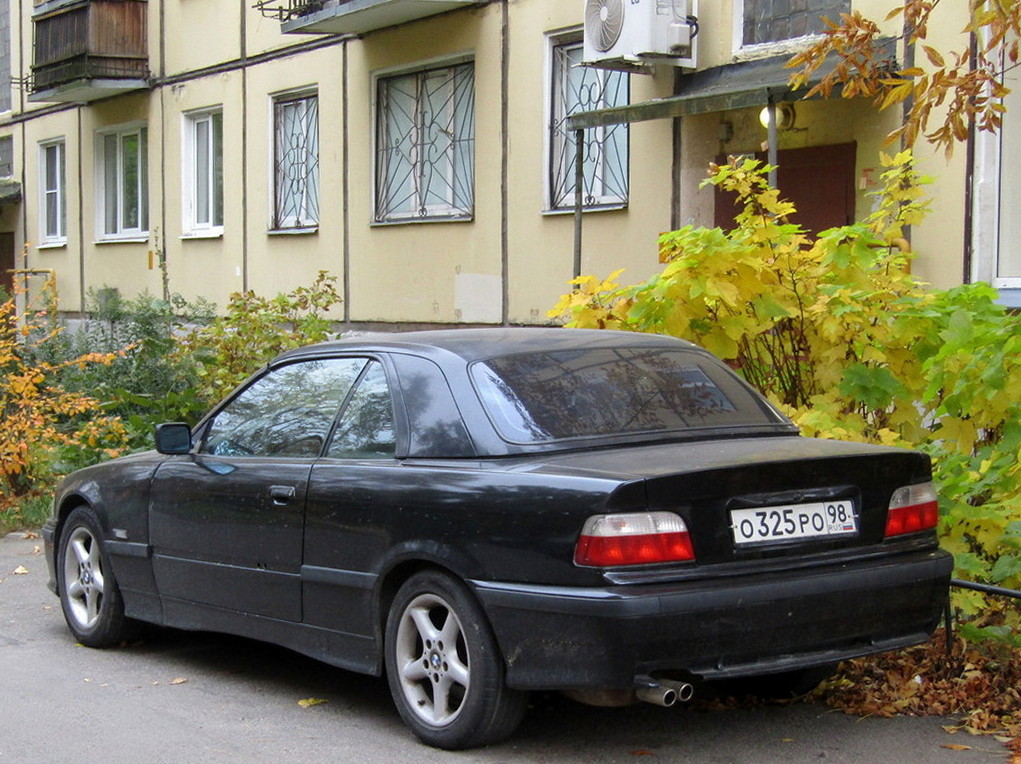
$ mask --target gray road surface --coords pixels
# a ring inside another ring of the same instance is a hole
[[[13,534],[0,538],[0,762],[155,764],[159,762],[307,762],[507,764],[529,762],[584,764],[681,762],[779,764],[862,762],[882,764],[1006,762],[1006,752],[994,739],[947,735],[940,727],[950,720],[912,718],[856,720],[818,705],[772,706],[758,709],[704,712],[639,705],[623,709],[591,709],[555,695],[538,695],[518,734],[507,743],[486,749],[451,754],[422,746],[405,730],[391,704],[384,681],[334,669],[279,648],[231,637],[158,630],[136,646],[100,651],[77,646],[65,626],[56,598],[48,592],[40,540]],[[328,701],[305,708],[298,702],[309,697]],[[973,748],[961,751],[943,747],[964,744]]]

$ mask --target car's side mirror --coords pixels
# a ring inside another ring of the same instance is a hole
[[[188,454],[191,448],[191,430],[187,424],[178,422],[166,423],[157,425],[155,429],[155,435],[156,449],[159,453],[171,455],[178,454]]]

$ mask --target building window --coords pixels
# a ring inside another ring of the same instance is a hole
[[[11,88],[12,76],[11,41],[10,2],[0,2],[0,112],[10,111],[12,107],[12,92]]]
[[[40,143],[40,165],[41,179],[40,186],[42,195],[41,206],[42,215],[41,224],[42,241],[45,244],[66,242],[66,197],[65,174],[65,144],[63,140]]]
[[[222,144],[223,130],[221,109],[186,114],[184,118],[183,183],[184,229],[186,233],[219,233],[223,226],[223,157]]]
[[[552,40],[551,59],[551,114],[547,144],[549,174],[547,203],[550,210],[572,208],[575,203],[576,175],[576,134],[565,126],[568,118],[575,113],[626,105],[629,100],[629,81],[626,73],[582,66],[582,42],[576,37],[567,41],[562,38]],[[583,203],[585,207],[620,206],[628,202],[628,127],[627,123],[584,130]]]
[[[14,174],[14,148],[12,136],[4,136],[0,138],[0,178],[13,178]]]
[[[148,234],[148,185],[147,128],[141,125],[129,128],[100,133],[98,140],[99,198],[103,201],[99,206],[101,216],[100,225],[104,238],[131,238]]]
[[[275,98],[274,103],[274,200],[272,228],[277,229],[306,228],[318,225],[319,203],[318,118],[318,96],[309,94]]]
[[[974,142],[972,221],[972,260],[971,281],[988,281],[999,290],[1001,302],[1010,307],[1021,307],[1021,223],[1016,212],[1021,206],[1021,182],[1016,177],[1014,169],[1021,160],[1021,79],[1004,57],[1003,83],[1011,90],[1003,99],[1005,112],[998,132],[976,131]]]
[[[375,219],[380,222],[403,221],[418,219],[469,219],[473,216],[474,189],[474,63],[468,63],[379,78],[377,82],[377,98]]]
[[[835,22],[840,20],[840,13],[851,13],[851,0],[815,0],[796,2],[789,0],[744,0],[744,10],[741,27],[741,45],[759,45],[818,34],[826,29],[823,17]]]

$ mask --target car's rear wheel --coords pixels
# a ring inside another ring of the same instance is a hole
[[[386,663],[389,686],[401,716],[423,742],[445,749],[458,749],[489,744],[508,737],[519,724],[525,709],[526,693],[509,689],[505,686],[503,661],[483,611],[462,582],[440,571],[423,571],[412,576],[398,591],[390,610],[386,628]]]
[[[56,569],[59,595],[65,619],[71,631],[79,642],[90,647],[105,647],[119,643],[131,635],[137,623],[125,617],[123,601],[101,540],[100,524],[93,510],[87,506],[81,506],[72,511],[65,522],[60,541]]]

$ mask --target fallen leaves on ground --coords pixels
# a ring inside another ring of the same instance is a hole
[[[850,715],[891,717],[900,714],[921,716],[936,715],[960,719],[959,726],[943,727],[952,734],[993,735],[1012,752],[1011,764],[1021,763],[1021,651],[992,643],[976,645],[955,637],[948,648],[943,629],[937,631],[929,643],[902,651],[848,661],[842,664],[837,674],[811,696]]]
[[[13,570],[13,575],[26,575],[30,572],[23,566],[19,566]]]
[[[321,704],[328,703],[328,700],[319,698],[310,698],[312,697],[298,700],[297,703],[301,708],[307,708]]]

